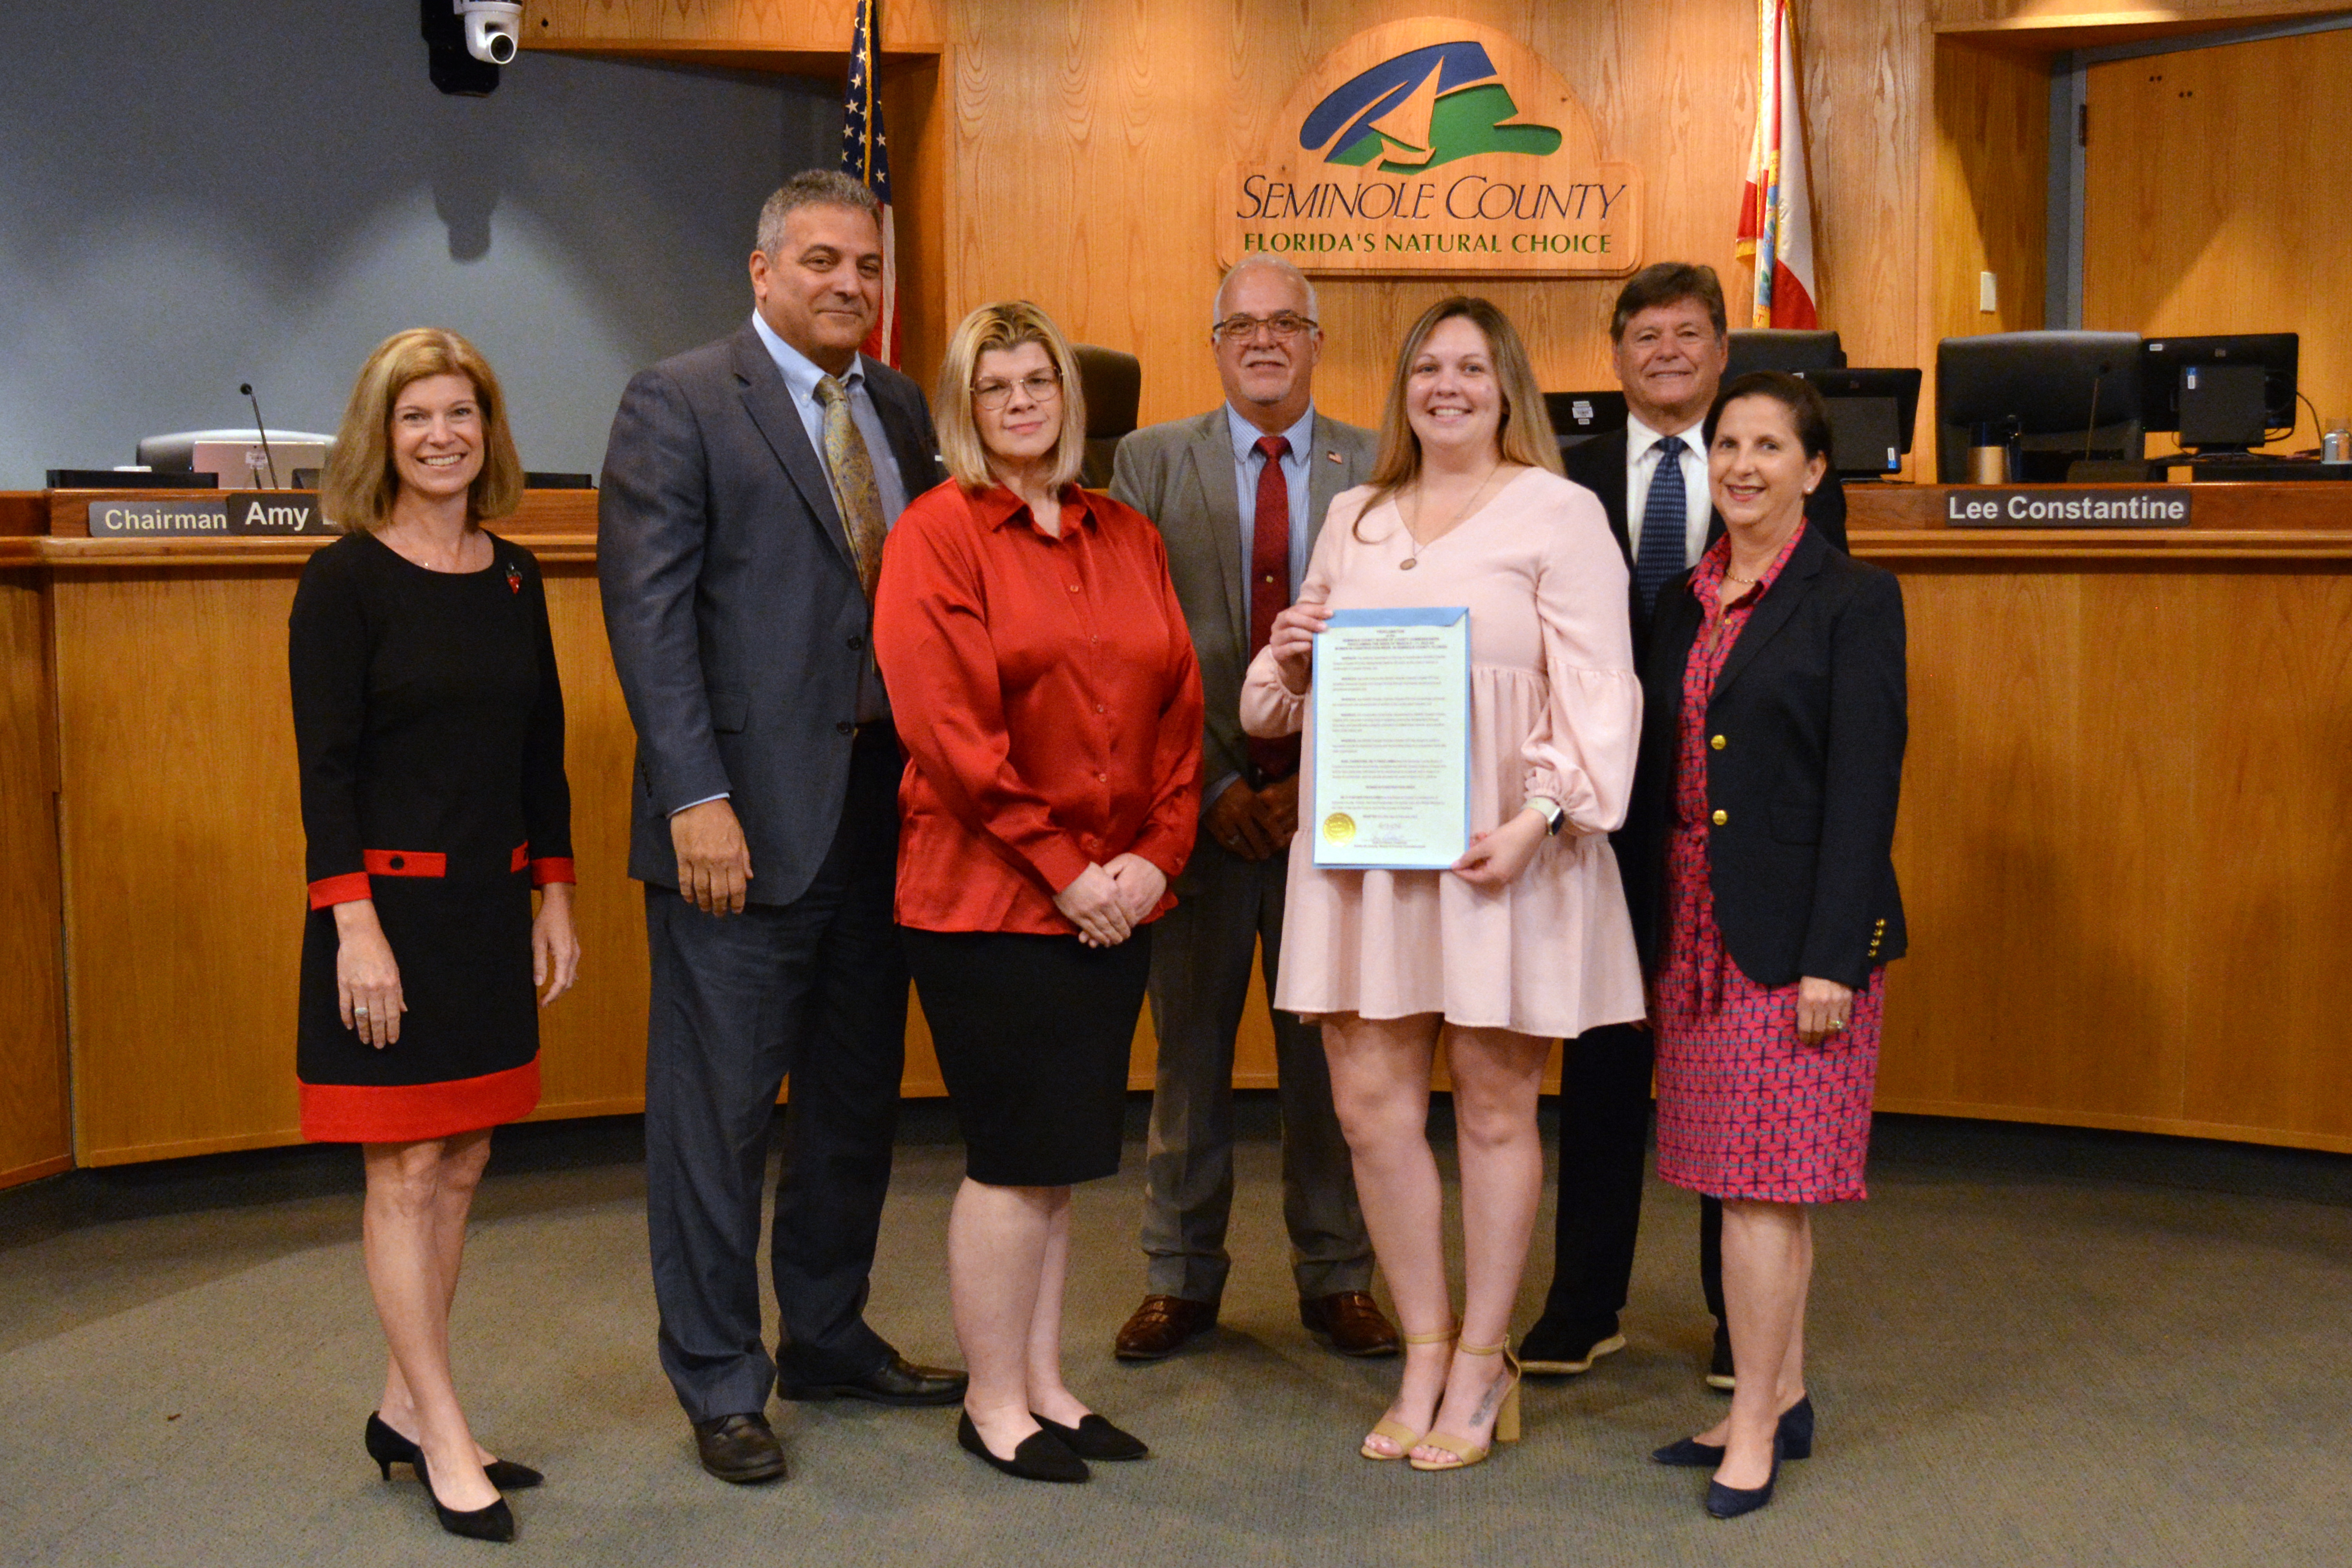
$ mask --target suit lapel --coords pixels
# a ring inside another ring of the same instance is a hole
[[[1312,431],[1309,480],[1307,543],[1310,555],[1318,541],[1329,507],[1339,493],[1363,481],[1349,471],[1346,455],[1330,437],[1329,421],[1318,411]]]
[[[1202,514],[1207,519],[1226,603],[1237,664],[1245,666],[1249,656],[1249,616],[1245,591],[1245,566],[1240,550],[1241,520],[1229,424],[1222,405],[1202,418],[1188,446],[1186,457],[1203,498]]]
[[[1730,686],[1759,650],[1786,625],[1801,600],[1811,590],[1812,580],[1820,573],[1827,546],[1817,531],[1808,528],[1805,537],[1749,617],[1717,676],[1714,689],[1718,696]]]
[[[895,385],[886,384],[871,374],[872,361],[868,360],[866,384],[899,472],[901,485],[910,501],[936,484],[936,454],[922,449],[920,414],[905,406]]]
[[[754,331],[747,325],[733,339],[734,370],[746,411],[798,491],[821,531],[847,563],[856,568],[824,469],[812,444],[781,373]]]

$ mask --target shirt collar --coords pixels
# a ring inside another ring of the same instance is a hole
[[[796,400],[804,404],[814,401],[818,383],[827,373],[783,340],[755,310],[751,321]],[[855,356],[848,370],[837,378],[845,389],[853,390],[863,382],[863,356]]]
[[[1225,405],[1230,435],[1237,461],[1244,461],[1254,454],[1256,443],[1265,434],[1241,415],[1229,401]],[[1315,411],[1311,402],[1297,422],[1281,434],[1289,443],[1290,458],[1303,460],[1311,447]]]
[[[1652,447],[1666,437],[1628,412],[1626,424],[1628,461],[1636,461],[1646,456]],[[1684,442],[1686,451],[1698,454],[1700,426],[1695,426],[1677,434]]]
[[[1693,577],[1693,588],[1705,612],[1718,613],[1724,609],[1720,594],[1727,574],[1730,544],[1727,533],[1715,541],[1703,554]],[[1754,586],[1727,607],[1736,610],[1751,609],[1771,587],[1808,531],[1809,521],[1801,516],[1797,526]]]
[[[982,526],[992,531],[1002,530],[1017,518],[1025,518],[1025,509],[1006,486],[992,482],[978,491],[964,490],[968,504]],[[1074,521],[1090,527],[1096,520],[1097,495],[1074,483],[1064,486],[1061,495],[1066,539],[1067,535],[1067,524]]]

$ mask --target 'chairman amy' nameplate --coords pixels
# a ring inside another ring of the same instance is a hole
[[[1467,848],[1469,827],[1469,626],[1467,607],[1336,610],[1315,643],[1312,686],[1313,796],[1301,829],[1313,834],[1313,863],[1330,868],[1437,869],[1451,866]]]

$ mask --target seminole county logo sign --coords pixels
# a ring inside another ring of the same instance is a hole
[[[1638,266],[1642,183],[1633,165],[1605,161],[1589,114],[1559,76],[1517,40],[1476,25],[1425,17],[1373,28],[1347,41],[1302,82],[1274,118],[1260,150],[1227,167],[1219,188],[1219,259],[1229,266],[1254,251],[1282,255],[1312,274],[1614,275]]]

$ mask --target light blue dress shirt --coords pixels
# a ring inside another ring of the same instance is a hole
[[[1283,434],[1291,449],[1282,460],[1290,510],[1288,560],[1289,571],[1288,601],[1294,603],[1309,563],[1309,483],[1313,456],[1311,436],[1316,414],[1311,403],[1299,420]],[[1255,446],[1264,434],[1228,403],[1226,410],[1234,451],[1240,520],[1240,555],[1245,580],[1255,547],[1256,493],[1266,458]]]
[[[865,442],[875,476],[886,528],[893,525],[909,499],[892,448],[866,385],[862,355],[840,379],[847,391],[852,419]],[[826,373],[781,338],[755,310],[751,322],[782,374],[821,466],[824,461],[824,407],[816,395],[816,384]]]

